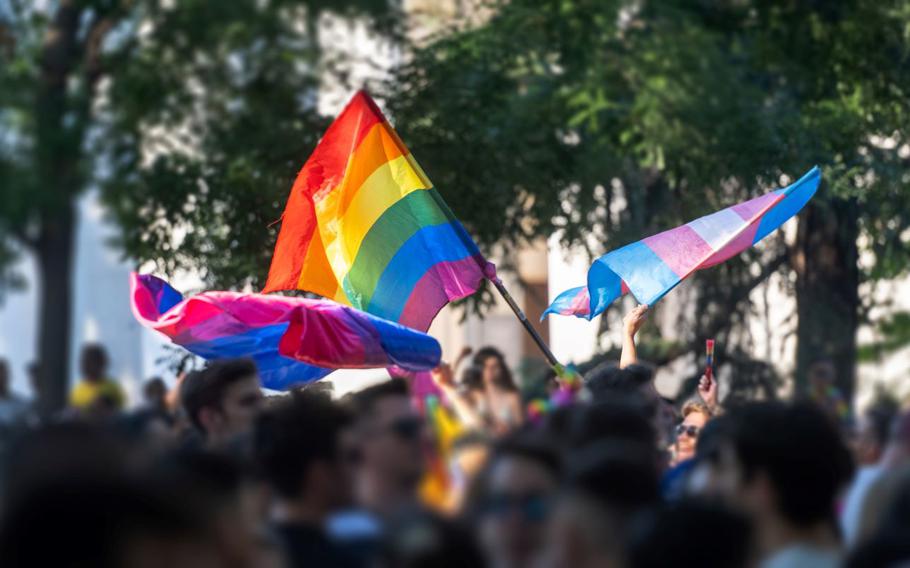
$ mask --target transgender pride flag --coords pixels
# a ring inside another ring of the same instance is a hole
[[[640,303],[652,305],[694,272],[720,263],[740,253],[757,243],[801,210],[817,190],[820,179],[820,169],[816,166],[794,184],[712,214],[613,251],[597,259],[589,270],[587,286],[570,289],[560,294],[542,315],[553,313],[582,317],[589,320],[603,312],[609,304],[622,295],[630,291]]]

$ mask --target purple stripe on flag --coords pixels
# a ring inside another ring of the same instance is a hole
[[[414,287],[398,319],[401,324],[415,329],[427,329],[440,309],[448,302],[463,298],[475,292],[484,278],[480,265],[486,261],[476,256],[452,261],[438,263],[429,268]]]

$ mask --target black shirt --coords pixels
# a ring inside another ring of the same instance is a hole
[[[356,568],[360,565],[342,548],[330,540],[322,528],[310,524],[300,523],[277,523],[272,526],[272,531],[285,553],[290,568],[318,568],[323,567]]]

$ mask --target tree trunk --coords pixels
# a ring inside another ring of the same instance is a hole
[[[856,334],[859,321],[859,277],[857,240],[859,231],[857,206],[854,200],[831,199],[827,201],[817,200],[807,208],[800,220],[796,247],[795,264],[797,274],[796,291],[798,317],[796,387],[797,393],[805,394],[807,387],[807,372],[814,359],[822,357],[831,358],[837,371],[837,384],[848,403],[852,400],[855,384],[856,362]]]
[[[72,278],[75,226],[75,204],[69,204],[58,211],[54,217],[42,220],[42,234],[35,247],[40,279],[38,359],[40,363],[38,382],[40,409],[43,415],[48,416],[62,409],[66,405],[69,380]]]

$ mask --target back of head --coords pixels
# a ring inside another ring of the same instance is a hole
[[[569,439],[572,446],[581,447],[592,443],[613,440],[620,440],[638,444],[651,450],[655,450],[657,437],[652,423],[649,418],[653,410],[643,396],[634,392],[623,395],[577,407],[569,418]]]
[[[0,478],[3,490],[0,510],[11,507],[20,499],[62,478],[97,478],[123,475],[134,463],[143,449],[128,445],[111,430],[81,421],[49,424],[16,437],[4,448]]]
[[[647,446],[629,440],[612,440],[593,444],[569,454],[565,486],[571,493],[580,494],[607,512],[615,519],[625,521],[638,512],[656,504],[659,500],[659,474],[654,452]]]
[[[199,412],[204,408],[220,408],[228,388],[237,382],[257,375],[257,370],[255,364],[251,359],[243,358],[239,359],[227,359],[214,361],[201,370],[188,373],[181,386],[180,395],[181,402],[189,418],[197,429],[204,432],[204,428],[199,419]]]
[[[334,462],[340,458],[340,437],[343,429],[350,424],[350,416],[347,412],[321,393],[316,392],[298,391],[273,404],[256,419],[253,436],[254,456],[261,473],[276,493],[282,498],[296,498],[303,492],[308,469],[317,461]]]
[[[84,379],[97,380],[103,379],[106,372],[109,360],[106,349],[101,344],[86,344],[82,349],[80,359],[80,369]]]
[[[210,554],[208,560],[216,561],[216,544],[203,519],[173,489],[160,487],[154,480],[125,477],[93,477],[78,476],[58,479],[22,497],[11,507],[5,510],[0,528],[0,557],[5,567],[64,566],[88,566],[103,568],[133,565],[143,557],[162,556],[184,567],[189,558],[205,561],[199,554]]]
[[[765,402],[746,405],[730,413],[731,421],[730,440],[746,481],[761,473],[767,475],[775,492],[778,511],[785,519],[798,526],[807,526],[832,518],[835,496],[852,474],[851,456],[835,424],[820,408],[809,402],[790,403]]]
[[[639,519],[632,532],[630,547],[630,564],[632,568],[662,568],[668,566],[696,566],[700,568],[725,568],[744,567],[749,565],[751,541],[751,528],[746,518],[718,504],[696,501],[680,501]]]
[[[653,374],[649,368],[643,365],[635,364],[622,368],[611,362],[599,365],[586,374],[585,385],[594,401],[606,400],[612,397],[627,395],[638,392],[651,381]]]

